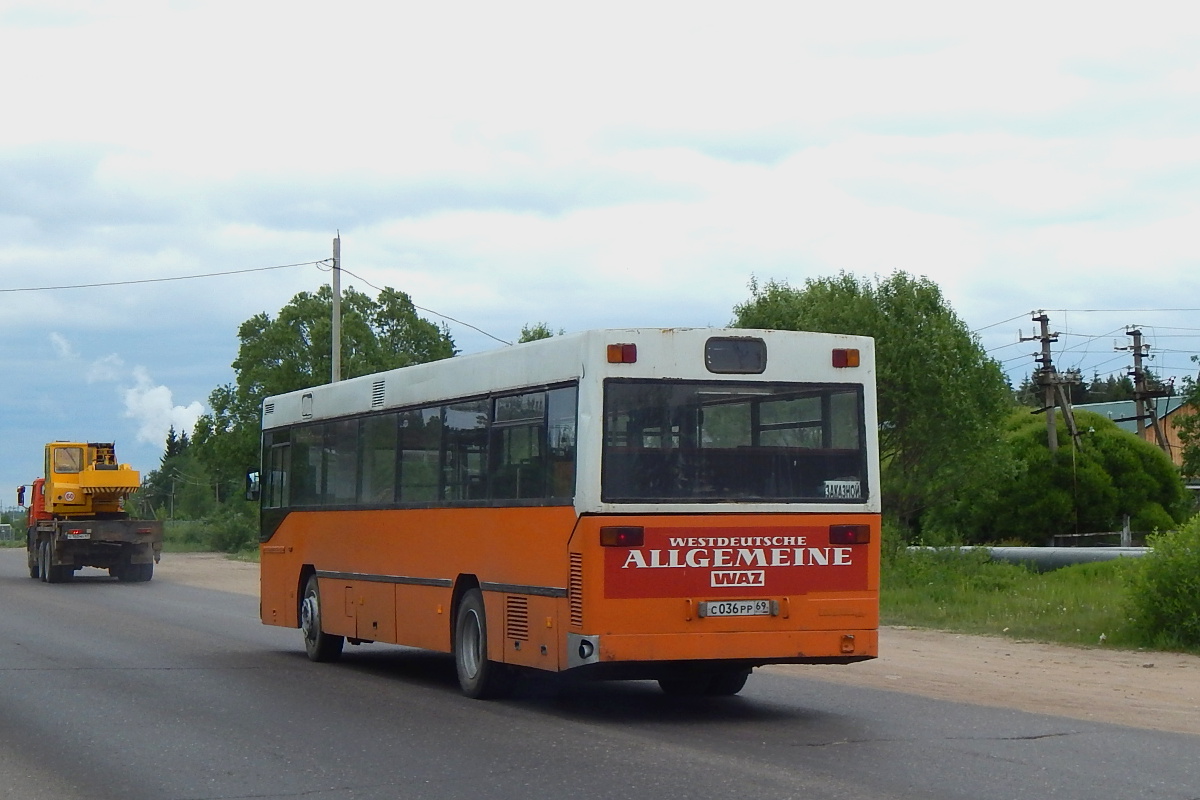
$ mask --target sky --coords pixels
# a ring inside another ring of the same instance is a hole
[[[238,325],[258,313],[276,314],[294,295],[328,282],[332,240],[340,235],[344,289],[401,289],[467,353],[505,346],[533,322],[569,332],[603,327],[727,325],[754,281],[804,282],[845,272],[870,280],[901,272],[928,278],[1016,384],[1035,367],[1034,311],[1050,317],[1056,367],[1119,377],[1132,363],[1127,325],[1144,331],[1151,368],[1167,380],[1196,375],[1200,336],[1200,29],[1185,3],[696,2],[293,2],[0,0],[0,349],[5,379],[0,408],[0,507],[15,504],[15,487],[40,475],[43,443],[58,439],[116,441],[119,457],[144,472],[158,467],[169,426],[189,431],[215,388],[233,381]]]

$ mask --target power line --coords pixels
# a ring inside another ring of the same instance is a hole
[[[321,266],[329,261],[327,260],[315,261],[255,268],[251,268],[193,275],[141,279],[84,284],[34,287],[10,288],[0,288],[0,293],[34,292],[73,289],[109,287],[117,286],[190,280],[217,277],[307,266]]]
[[[1005,320],[975,329],[975,334],[985,330],[1015,321],[1015,320],[1024,318],[1029,315],[1026,313],[1022,313]]]
[[[38,292],[90,288],[97,288],[191,280],[261,272],[307,266],[314,266],[326,270],[330,269],[331,258],[322,260],[244,269],[190,275],[78,284],[30,287],[0,288],[0,293]],[[412,304],[414,308],[469,328],[506,345],[513,344],[474,325],[428,308]],[[342,271],[356,278],[380,292],[386,291],[361,276],[343,268]]]
[[[441,313],[412,303],[410,297],[409,302],[414,308],[472,329],[504,345],[511,346],[513,343],[500,338],[476,326]],[[372,283],[361,276],[342,267],[341,271],[356,278],[377,291],[381,292],[390,291],[395,291],[388,288],[382,288]]]

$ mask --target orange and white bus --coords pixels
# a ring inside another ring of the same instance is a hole
[[[724,695],[739,692],[753,667],[774,663],[849,663],[877,656],[880,512],[873,341],[865,337],[785,331],[702,329],[626,329],[582,332],[385,372],[267,398],[262,415],[261,520],[261,616],[265,624],[301,628],[308,656],[317,662],[338,659],[345,643],[387,642],[453,654],[462,691],[473,698],[500,694],[516,670],[570,671],[582,676],[657,680],[668,694]]]

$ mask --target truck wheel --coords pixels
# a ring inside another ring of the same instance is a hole
[[[453,640],[455,663],[460,686],[463,694],[474,699],[489,699],[504,695],[511,689],[512,675],[505,665],[487,659],[487,628],[484,602],[482,592],[475,587],[463,594],[456,617]]]
[[[55,566],[52,562],[52,546],[48,540],[43,542],[43,552],[44,556],[41,566],[42,579],[49,583],[60,583],[65,582],[73,576],[73,570],[66,566]]]
[[[110,574],[115,576],[120,582],[145,582],[152,579],[154,566],[153,563],[142,564],[132,563],[124,563],[118,566],[110,568]]]
[[[314,574],[307,582],[300,610],[300,625],[304,638],[306,652],[309,659],[315,662],[334,662],[340,657],[344,643],[344,637],[327,634],[322,629],[320,596],[318,579]]]
[[[27,558],[29,573],[29,577],[32,579],[40,579],[39,555],[34,551],[30,549],[27,553]]]
[[[40,562],[39,564],[40,578],[42,582],[54,582],[53,568],[51,562],[51,543],[47,540],[43,540],[40,546]]]

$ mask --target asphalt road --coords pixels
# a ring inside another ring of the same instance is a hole
[[[52,586],[28,579],[22,550],[0,550],[0,797],[195,800],[215,798],[470,798],[766,799],[881,798],[1005,798],[1200,798],[1200,738],[941,701],[771,674],[755,674],[740,697],[699,701],[666,698],[651,683],[581,684],[559,678],[524,683],[512,700],[479,703],[459,696],[449,658],[385,645],[350,648],[340,665],[313,665],[304,657],[298,632],[259,625],[254,598],[168,583],[122,584],[96,576]]]

